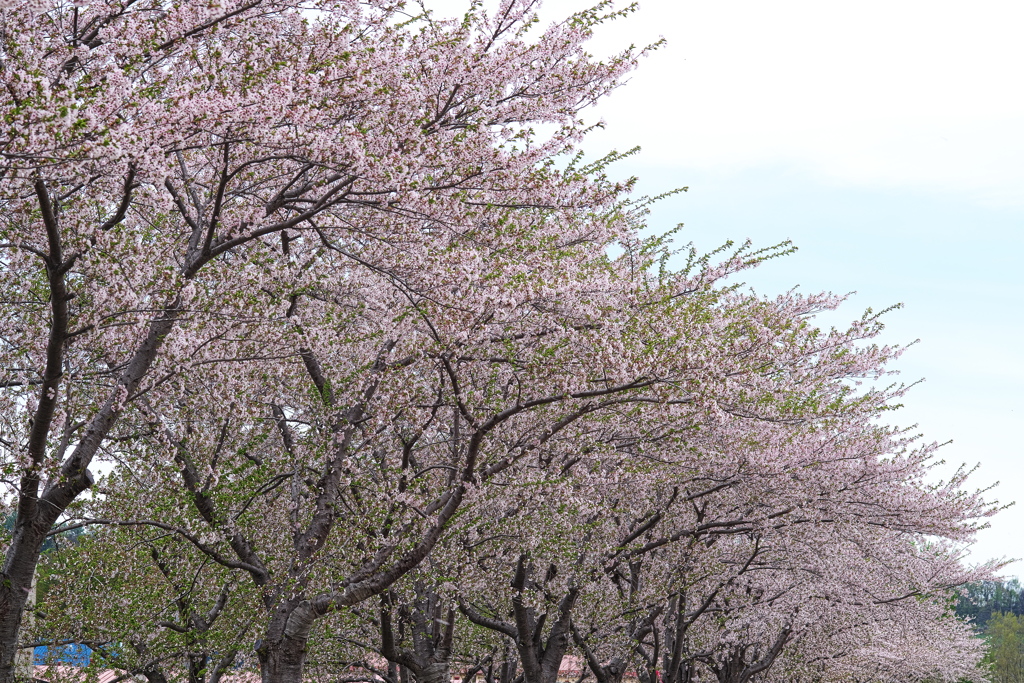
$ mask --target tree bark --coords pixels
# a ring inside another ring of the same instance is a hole
[[[260,664],[261,683],[298,683],[302,681],[304,668],[307,655],[306,639],[298,639],[285,636],[274,642],[263,641],[257,652]]]
[[[307,653],[307,645],[310,631],[317,616],[308,600],[294,599],[282,601],[274,611],[263,639],[257,648],[262,683],[298,683],[302,680]]]
[[[422,668],[420,672],[414,676],[418,683],[451,683],[450,665],[448,661],[441,661],[439,662],[433,662]]]
[[[524,683],[557,683],[560,667],[571,640],[571,613],[579,593],[579,589],[572,585],[559,602],[556,609],[540,615],[524,601],[523,594],[526,589],[527,575],[533,571],[524,553],[518,560],[512,586],[515,591],[512,600],[514,623],[506,623],[496,617],[482,614],[467,603],[460,603],[460,609],[469,620],[478,625],[503,634],[513,642],[519,657]],[[545,638],[545,626],[551,616],[551,623]]]
[[[451,660],[455,613],[453,608],[444,606],[440,597],[420,582],[415,582],[414,596],[408,608],[398,610],[398,618],[408,626],[411,633],[412,643],[411,649],[396,641],[392,620],[395,596],[388,593],[382,594],[380,627],[381,635],[381,645],[380,654],[391,662],[401,666],[410,672],[417,683],[451,683]]]
[[[34,678],[34,647],[20,648],[16,653],[15,662],[16,678],[20,680],[30,680]],[[34,630],[37,584],[35,572],[25,606],[25,611],[22,623],[30,631]]]
[[[33,585],[34,576],[45,534],[31,524],[24,527],[19,535],[17,528],[9,551],[0,591],[0,682],[9,683],[17,677],[16,660],[18,642],[22,619]]]
[[[598,683],[621,683],[626,669],[625,659],[617,655],[611,657],[607,664],[602,664],[573,623],[569,625],[571,632],[578,649],[583,655],[587,665]]]

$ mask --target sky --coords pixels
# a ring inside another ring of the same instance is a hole
[[[895,366],[905,383],[921,380],[892,419],[900,425],[917,425],[927,441],[951,442],[940,451],[948,464],[936,471],[937,477],[962,463],[979,466],[970,483],[979,489],[1000,482],[988,495],[1003,503],[1020,502],[998,514],[971,549],[971,559],[1024,558],[1024,448],[1018,434],[1024,426],[1024,274],[1024,168],[1024,3],[1016,1],[862,0],[855,2],[779,0],[641,0],[638,12],[600,28],[590,51],[602,57],[633,43],[646,45],[664,37],[667,43],[644,60],[629,82],[587,115],[607,125],[584,145],[594,155],[641,146],[641,152],[616,166],[617,174],[638,176],[640,193],[654,194],[685,185],[690,190],[659,203],[649,220],[653,229],[664,230],[683,222],[682,238],[707,251],[729,240],[751,239],[761,247],[792,239],[800,251],[769,263],[743,279],[758,291],[769,295],[793,288],[854,294],[831,324],[857,318],[865,308],[904,307],[887,315],[886,343],[915,343]],[[546,0],[540,14],[544,25],[592,3],[575,0]],[[1007,565],[1005,574],[1024,576],[1024,560]],[[443,0],[429,4],[444,10],[464,3]]]

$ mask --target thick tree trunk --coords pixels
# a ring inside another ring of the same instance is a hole
[[[262,683],[298,683],[302,681],[307,654],[306,641],[285,637],[273,643],[263,642],[257,652],[259,657],[261,678]]]
[[[16,676],[16,664],[17,644],[22,616],[27,596],[26,587],[19,582],[11,580],[10,585],[0,586],[0,680],[4,683],[12,683]]]
[[[310,631],[315,621],[315,615],[309,602],[296,597],[281,604],[275,609],[264,636],[256,651],[259,659],[262,683],[298,683],[302,681],[307,654],[307,645]]]
[[[398,633],[404,632],[407,627],[411,637],[411,648],[409,643],[396,642],[396,630],[392,625],[396,596],[391,592],[382,594],[380,620],[381,645],[380,654],[412,675],[416,683],[451,683],[451,659],[455,614],[454,609],[444,606],[443,599],[420,582],[415,582],[415,595],[409,609],[399,609],[397,614],[400,624]]]
[[[30,680],[34,678],[34,648],[22,648],[17,651],[15,659],[15,678],[21,680]],[[37,582],[35,572],[25,605],[22,623],[22,627],[31,633],[35,625],[35,614]]]
[[[188,683],[204,683],[205,673],[204,673],[206,658],[204,654],[192,654],[188,656]]]
[[[524,667],[524,677],[525,683],[557,683],[562,662],[568,646],[568,636],[561,635],[549,640],[543,654],[539,659],[538,667]],[[529,656],[526,649],[534,647],[530,644],[522,644],[519,648],[521,659],[525,660]]]
[[[557,683],[562,661],[568,649],[571,639],[569,631],[571,610],[574,604],[578,591],[573,587],[560,603],[558,613],[558,619],[551,627],[546,639],[542,638],[541,633],[545,620],[535,618],[531,608],[524,608],[518,596],[513,599],[514,610],[521,614],[516,616],[519,628],[515,641],[523,669],[524,683]]]
[[[34,576],[45,534],[37,531],[32,524],[27,525],[16,525],[14,537],[8,550],[0,583],[0,683],[11,683],[18,677],[15,665],[19,635],[25,607],[32,589]]]
[[[602,664],[577,628],[571,624],[570,630],[577,647],[584,657],[586,664],[598,683],[622,683],[626,668],[626,662],[624,658],[618,655],[612,656],[607,664]],[[638,677],[643,683],[647,683],[644,679],[642,667],[638,673]]]
[[[511,599],[514,623],[506,623],[498,618],[482,614],[467,603],[460,603],[460,609],[473,623],[503,634],[513,642],[522,667],[522,678],[525,683],[557,683],[560,667],[570,643],[571,612],[580,591],[573,585],[559,602],[557,610],[539,615],[523,598],[528,575],[532,570],[525,553],[518,560],[512,587],[517,591]],[[552,620],[546,639],[543,634],[550,615]],[[507,679],[501,683],[510,683]]]
[[[139,671],[139,674],[146,679],[147,683],[168,683],[166,676],[163,670],[158,662],[152,662]],[[144,663],[149,658],[149,649],[144,641],[138,640],[136,641],[129,641],[129,644]]]
[[[417,683],[451,683],[450,665],[448,661],[443,661],[439,662],[432,662],[423,668],[415,677]]]

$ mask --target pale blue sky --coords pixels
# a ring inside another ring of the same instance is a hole
[[[636,164],[632,169],[652,192],[670,185],[689,184],[690,192],[663,202],[651,217],[654,228],[666,228],[683,218],[684,238],[708,249],[729,237],[767,244],[790,238],[800,247],[796,254],[767,263],[743,279],[762,292],[775,294],[797,284],[805,291],[857,292],[840,312],[852,319],[868,306],[877,310],[901,302],[905,308],[888,314],[884,341],[903,344],[920,339],[896,365],[905,383],[926,378],[906,399],[906,408],[890,417],[900,425],[918,424],[928,440],[954,441],[942,451],[949,464],[981,463],[974,480],[979,487],[1001,480],[994,494],[1000,501],[1020,500],[1022,504],[1001,513],[981,535],[972,555],[979,560],[1002,556],[1024,557],[1024,455],[1019,436],[1024,410],[1024,277],[1018,264],[1024,249],[1024,211],[1019,207],[984,207],[954,196],[906,190],[835,185],[790,166],[758,166],[722,174],[684,167],[660,168]],[[1006,569],[1021,574],[1022,562]]]
[[[1024,425],[1024,268],[1019,265],[1024,248],[1024,4],[1016,0],[857,0],[642,0],[639,13],[604,27],[591,50],[601,56],[630,43],[646,44],[664,35],[668,45],[645,60],[629,84],[599,106],[592,116],[608,124],[586,144],[593,154],[640,145],[644,151],[616,167],[622,173],[641,177],[640,191],[653,194],[684,185],[691,191],[664,201],[652,215],[652,226],[666,228],[683,221],[683,238],[706,248],[747,237],[764,246],[791,238],[801,251],[766,265],[746,279],[759,290],[771,294],[798,285],[806,291],[858,292],[846,308],[849,317],[900,302],[906,307],[889,315],[886,342],[902,343],[922,339],[898,364],[904,381],[927,380],[913,391],[898,419],[901,424],[919,423],[928,440],[955,441],[944,452],[948,462],[981,463],[974,482],[981,487],[1002,480],[994,495],[1004,502],[1022,501],[997,517],[972,550],[978,560],[1001,556],[1024,557],[1024,450],[1018,433]],[[546,0],[542,14],[545,23],[593,3],[585,0]],[[428,1],[443,14],[468,4],[457,0]],[[1024,574],[1024,561],[1006,568],[1010,574]]]

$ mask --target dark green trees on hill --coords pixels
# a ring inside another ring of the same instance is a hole
[[[956,608],[957,616],[970,618],[987,641],[989,649],[984,662],[990,667],[992,683],[1024,683],[1024,589],[1016,578],[1006,582],[988,581],[969,584],[963,587]]]
[[[968,584],[963,587],[956,608],[957,615],[961,617],[970,617],[979,628],[984,628],[996,612],[1011,614],[1019,617],[1024,615],[1024,588],[1016,578],[1005,582],[993,581],[986,581]]]

